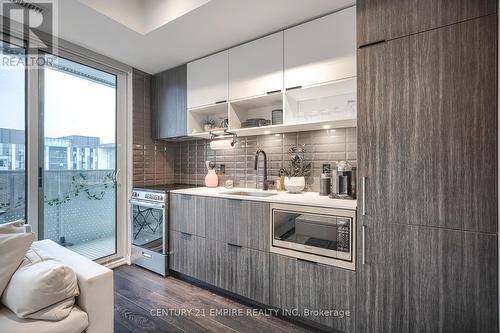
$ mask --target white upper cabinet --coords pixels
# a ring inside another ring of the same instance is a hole
[[[229,100],[233,100],[261,95],[271,92],[283,90],[283,32],[279,32],[236,47],[229,50]]]
[[[285,88],[302,87],[356,76],[356,7],[351,7],[346,9],[284,31],[284,57],[285,79]]]
[[[228,50],[209,56],[187,64],[187,105],[188,109],[204,106],[227,101],[228,97]]]

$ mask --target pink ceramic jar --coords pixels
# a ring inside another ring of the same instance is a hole
[[[217,187],[218,185],[218,175],[217,175],[215,170],[213,169],[209,169],[207,174],[205,178],[205,183],[206,187],[213,188]]]

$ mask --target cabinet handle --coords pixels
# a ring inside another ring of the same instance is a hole
[[[308,263],[313,264],[317,264],[317,262],[304,259],[300,258],[297,258],[297,261],[299,261]]]
[[[366,181],[367,177],[362,177],[362,215],[366,215]]]
[[[181,235],[185,237],[185,239],[188,238],[190,239],[192,236],[193,235],[188,233],[182,232],[181,231]]]
[[[294,90],[297,89],[301,89],[302,87],[300,84],[299,86],[295,86],[287,88],[286,87],[286,91]]]
[[[364,225],[362,225],[362,264],[365,265],[365,234],[366,226]]]
[[[226,100],[222,100],[220,101],[216,101],[215,104],[220,104],[225,103],[228,101]]]
[[[359,46],[360,49],[369,47],[379,44],[384,43],[387,41],[384,39],[382,40],[381,40],[369,43]]]
[[[275,90],[266,92],[266,94],[269,94],[267,95],[271,94],[281,92],[281,89],[277,89],[279,90]]]
[[[231,243],[227,243],[229,247],[230,246],[238,248],[242,248],[242,246],[240,245],[235,244]]]

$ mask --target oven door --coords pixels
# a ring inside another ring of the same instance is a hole
[[[167,249],[164,234],[165,236],[165,204],[155,203],[132,199],[130,202],[131,203],[132,229],[132,245],[151,251],[163,254],[166,254]]]
[[[354,269],[354,246],[353,235],[355,219],[355,212],[342,210],[292,206],[288,205],[274,204],[271,208],[271,251],[307,260]]]

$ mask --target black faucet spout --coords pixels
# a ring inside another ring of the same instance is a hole
[[[255,170],[257,171],[256,174],[257,177],[256,182],[258,182],[258,162],[260,154],[264,155],[263,156],[264,165],[263,180],[263,190],[268,190],[267,173],[267,156],[265,152],[261,149],[258,149],[255,154],[255,158],[254,169]]]

